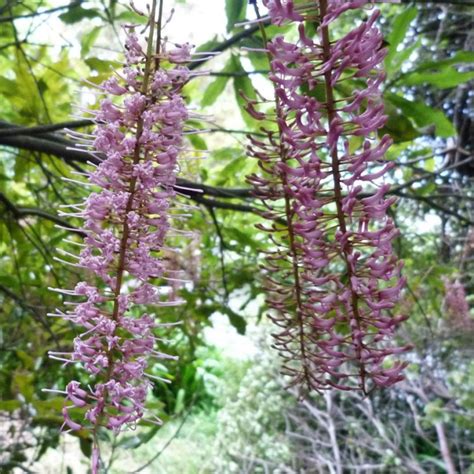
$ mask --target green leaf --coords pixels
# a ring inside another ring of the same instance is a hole
[[[120,63],[115,61],[111,61],[100,59],[96,57],[86,58],[85,62],[91,69],[96,71],[100,73],[105,73],[105,72],[109,73],[112,69],[116,69],[120,67]]]
[[[67,12],[58,16],[64,23],[69,24],[73,24],[87,18],[89,19],[93,18],[100,17],[100,15],[98,11],[94,9],[84,9],[81,5],[70,7]]]
[[[453,56],[448,58],[435,61],[427,61],[418,66],[410,72],[420,72],[425,70],[434,69],[438,69],[454,65],[461,64],[465,63],[470,64],[474,63],[474,51],[463,51],[465,50],[456,52]]]
[[[231,59],[233,63],[233,71],[243,74],[234,77],[234,90],[237,102],[239,105],[242,117],[247,125],[252,126],[255,124],[255,120],[245,111],[246,101],[245,97],[252,99],[256,99],[256,93],[251,80],[245,73],[246,72],[237,56],[233,55]]]
[[[389,134],[395,143],[410,141],[421,135],[415,128],[409,118],[407,118],[404,114],[400,113],[394,105],[386,101],[385,112],[388,117],[384,126],[380,131],[380,135]]]
[[[59,413],[61,409],[64,405],[64,398],[60,397],[52,397],[54,398],[49,398],[45,400],[32,400],[32,404],[37,411],[39,416],[46,416],[51,413],[55,414]]]
[[[87,56],[98,37],[102,29],[102,27],[98,26],[93,28],[90,32],[82,36],[81,41],[81,56],[83,57]]]
[[[459,51],[455,54],[448,58],[435,61],[427,61],[418,66],[414,69],[401,75],[396,82],[405,85],[410,85],[429,84],[439,88],[449,88],[454,87],[473,78],[473,71],[458,71],[453,66],[461,64],[472,64],[474,61],[474,52],[468,51]],[[398,61],[401,56],[409,57],[414,47],[418,47],[419,41],[396,55],[395,60]]]
[[[141,444],[140,441],[139,437],[137,435],[134,435],[130,436],[122,437],[118,444],[118,447],[125,449],[135,449]]]
[[[228,177],[234,177],[244,168],[247,161],[247,157],[243,156],[237,156],[239,157],[229,160],[220,173],[223,179],[218,181],[219,185],[225,185]]]
[[[0,400],[0,410],[10,412],[12,412],[20,408],[21,408],[21,402],[18,400]]]
[[[16,288],[16,287],[18,283],[17,279],[10,275],[0,275],[0,284],[2,284],[10,288]]]
[[[128,10],[121,12],[116,18],[117,20],[133,24],[147,24],[148,20],[147,16],[137,14],[136,12],[129,10]]]
[[[245,19],[246,7],[246,0],[226,0],[225,7],[227,19],[227,32],[230,32],[234,26],[237,21]]]
[[[161,427],[156,425],[148,430],[144,430],[138,433],[131,436],[123,437],[118,442],[117,446],[124,449],[135,449],[142,445],[147,443],[154,437]]]
[[[88,438],[81,438],[83,437],[79,438],[80,448],[83,454],[88,458],[90,458],[92,454],[92,439]]]
[[[398,52],[389,60],[391,62],[385,61],[385,67],[388,77],[392,77],[399,74],[402,67],[409,59],[412,54],[419,49],[422,44],[422,40],[420,37],[417,41]]]
[[[268,71],[269,69],[269,63],[268,59],[265,55],[260,52],[248,51],[247,56],[251,62],[255,70],[264,71]],[[261,43],[257,46],[257,47],[261,47]]]
[[[435,400],[428,403],[424,406],[424,410],[426,418],[425,419],[429,422],[433,424],[441,422],[445,422],[449,420],[449,414],[444,408],[443,402],[439,399],[435,399]]]
[[[257,251],[259,249],[259,245],[253,240],[251,235],[244,232],[235,227],[229,227],[228,230],[228,234],[234,239],[242,246],[249,246],[253,250]]]
[[[200,135],[196,134],[192,134],[187,137],[195,149],[200,150],[207,150],[208,148],[206,142]]]
[[[443,472],[447,472],[446,468],[446,464],[438,458],[436,457],[421,453],[423,454],[418,454],[418,458],[422,461],[429,463],[431,463],[439,467]]]
[[[301,89],[304,94],[305,95],[316,98],[319,102],[324,103],[326,100],[326,90],[324,82],[317,82],[311,90],[306,83],[302,85]],[[340,92],[340,88],[343,88],[338,85],[336,88],[337,91]]]
[[[422,102],[413,102],[393,93],[385,93],[385,99],[395,106],[407,117],[413,120],[418,127],[426,127],[432,125],[435,127],[435,131],[438,136],[444,138],[450,137],[456,134],[456,131],[453,125],[441,110],[433,108]]]
[[[185,406],[185,398],[186,392],[184,388],[180,388],[178,391],[176,398],[174,410],[174,414],[178,414],[182,412]]]
[[[31,370],[34,366],[34,359],[28,354],[24,351],[20,350],[17,350],[16,353],[17,357],[23,362],[23,366],[27,369]]]
[[[231,308],[227,307],[223,307],[222,312],[227,315],[230,323],[237,331],[239,335],[245,335],[246,331],[246,327],[247,323],[245,319],[240,315],[234,312]]]
[[[423,73],[415,72],[403,76],[402,80],[398,81],[400,83],[406,85],[413,85],[428,84],[441,89],[453,88],[474,78],[474,71],[458,71],[452,67],[446,67],[439,71],[435,72],[421,72]]]
[[[388,51],[385,61],[387,69],[391,69],[392,59],[396,56],[398,47],[404,40],[411,24],[417,15],[417,8],[413,7],[401,10],[402,11],[395,19],[391,27],[391,31],[387,38],[389,44]]]
[[[18,94],[17,87],[17,83],[13,80],[5,78],[0,76],[0,93],[5,96],[13,96],[17,94]]]
[[[212,50],[217,46],[221,44],[217,36],[215,36],[210,40],[205,42],[198,46],[196,49],[197,52],[208,52]]]
[[[223,92],[230,78],[231,77],[225,76],[219,76],[208,86],[203,95],[201,102],[201,106],[205,107],[212,105]]]
[[[212,105],[223,92],[231,76],[218,76],[207,88],[205,92],[201,101],[201,104],[203,107]],[[242,72],[243,69],[240,63],[235,63],[233,55],[226,64],[222,70],[223,73],[227,73]]]
[[[30,168],[30,162],[28,161],[28,157],[25,156],[25,153],[20,152],[17,157],[17,160],[15,161],[14,170],[15,175],[14,176],[16,181],[21,181],[25,176]]]
[[[43,78],[40,78],[37,82],[37,87],[40,94],[44,94],[48,89],[48,85]]]
[[[35,391],[33,384],[34,376],[33,374],[25,371],[18,371],[14,373],[12,380],[12,388],[14,392],[18,392],[24,396],[27,401],[32,401]]]

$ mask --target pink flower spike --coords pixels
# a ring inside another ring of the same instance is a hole
[[[68,382],[65,399],[73,405],[63,408],[64,425],[73,430],[85,429],[95,434],[91,470],[98,474],[100,461],[97,432],[105,428],[118,432],[127,426],[133,427],[143,417],[147,395],[152,386],[145,373],[150,358],[175,359],[157,350],[157,338],[153,332],[161,324],[135,305],[155,304],[159,317],[159,307],[181,304],[175,294],[178,284],[174,269],[166,258],[167,238],[170,229],[179,157],[184,148],[184,130],[189,114],[181,92],[190,75],[185,63],[190,59],[192,50],[190,44],[176,45],[166,51],[164,39],[156,46],[160,25],[155,24],[158,2],[153,0],[147,41],[143,41],[131,26],[126,28],[126,63],[123,73],[118,73],[102,83],[100,89],[107,94],[95,112],[96,126],[91,142],[99,161],[90,172],[85,174],[94,190],[80,206],[70,205],[79,211],[73,215],[84,220],[82,230],[86,236],[78,254],[64,253],[78,261],[74,264],[85,271],[85,280],[76,284],[75,289],[63,292],[74,301],[67,301],[69,311],[57,314],[79,326],[70,360],[51,353],[52,358],[79,363],[94,382],[85,391],[77,381]],[[68,409],[72,407],[85,410],[84,420],[79,423],[72,419]],[[156,288],[157,278],[165,282],[166,288]]]
[[[367,0],[320,0],[313,9],[306,5],[295,9],[292,1],[265,0],[273,25],[296,21],[299,35],[295,44],[280,35],[263,45],[270,56],[270,78],[274,87],[276,124],[279,130],[264,130],[268,141],[251,138],[250,155],[258,159],[263,176],[251,176],[248,180],[265,206],[264,217],[275,221],[269,226],[258,225],[259,229],[269,232],[276,249],[268,253],[266,263],[269,316],[282,329],[275,336],[277,347],[285,358],[285,370],[292,378],[292,384],[304,384],[308,391],[328,388],[353,389],[368,393],[370,385],[388,386],[400,380],[405,363],[395,361],[393,370],[384,372],[379,369],[384,358],[408,350],[389,345],[395,330],[404,317],[387,315],[395,306],[406,280],[400,276],[401,265],[393,254],[391,242],[398,233],[386,212],[395,199],[385,197],[391,187],[382,180],[395,164],[383,157],[392,141],[387,135],[377,142],[377,132],[386,122],[380,88],[385,76],[381,66],[386,52],[382,46],[382,36],[375,23],[380,13],[374,10],[369,18],[338,39],[330,35],[329,28],[346,10],[361,8]],[[347,85],[351,77],[358,78],[357,89],[345,99],[334,90],[343,79]],[[319,18],[316,38],[307,32],[303,12]],[[317,83],[324,87],[324,95],[310,96],[303,91],[312,91]],[[364,137],[359,149],[353,150],[353,136]],[[258,120],[268,120],[273,113],[263,115],[251,114]]]

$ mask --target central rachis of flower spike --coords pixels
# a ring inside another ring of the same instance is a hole
[[[377,141],[377,131],[385,122],[379,86],[385,77],[381,65],[385,55],[381,34],[375,26],[378,12],[373,12],[368,20],[335,42],[330,39],[329,27],[344,11],[364,6],[365,0],[344,1],[326,0],[298,6],[289,0],[263,0],[272,22],[277,26],[290,21],[298,24],[299,40],[292,44],[280,36],[265,43],[271,66],[270,79],[275,87],[275,108],[278,131],[267,130],[268,142],[251,139],[250,154],[259,159],[264,175],[248,177],[258,195],[269,209],[264,215],[276,221],[269,230],[278,248],[267,257],[269,307],[274,308],[271,317],[283,330],[275,336],[275,345],[284,358],[284,372],[292,378],[292,382],[317,390],[333,387],[347,390],[357,388],[367,393],[369,384],[388,386],[402,379],[401,372],[405,364],[397,362],[385,367],[385,358],[408,349],[388,347],[385,341],[393,336],[394,330],[404,317],[386,314],[394,306],[404,282],[400,274],[401,267],[392,252],[391,241],[398,232],[385,212],[394,200],[384,198],[389,186],[379,180],[394,164],[383,159],[391,139],[386,136]],[[248,111],[259,120],[273,120],[257,109],[257,101],[248,103]],[[317,25],[317,39],[313,40],[306,34],[305,21]],[[355,89],[349,92],[344,84],[354,79]],[[362,194],[364,184],[370,184],[369,190]]]
[[[91,194],[83,203],[71,206],[76,212],[63,214],[84,219],[83,231],[86,236],[75,266],[86,270],[91,274],[90,282],[80,282],[74,290],[62,292],[80,299],[70,303],[73,309],[58,315],[86,329],[74,341],[73,353],[51,353],[51,357],[68,362],[81,362],[96,384],[83,389],[77,381],[69,382],[65,395],[72,404],[63,409],[65,423],[71,430],[90,429],[95,433],[100,426],[119,432],[124,425],[132,425],[143,417],[145,400],[151,384],[146,370],[148,357],[172,358],[156,350],[155,328],[160,326],[150,314],[132,315],[132,305],[170,306],[180,303],[173,296],[167,301],[166,292],[156,286],[163,278],[176,276],[166,267],[162,254],[170,224],[170,207],[174,198],[178,156],[183,148],[183,127],[189,116],[181,91],[191,74],[184,64],[190,60],[190,48],[186,45],[167,50],[161,40],[160,21],[156,22],[157,4],[154,0],[149,24],[147,46],[143,49],[133,27],[127,27],[125,69],[100,85],[101,92],[115,99],[104,98],[95,114],[96,128],[90,145],[100,162],[88,176],[90,183],[101,189]],[[68,412],[73,407],[84,408],[86,421],[74,421]],[[98,470],[98,451],[95,445],[93,472]],[[92,284],[97,278],[104,283],[100,287]],[[76,138],[87,144],[82,134],[75,134]]]

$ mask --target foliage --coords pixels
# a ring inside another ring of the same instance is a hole
[[[275,361],[274,355],[265,348],[265,344],[261,340],[258,354],[250,361],[251,365],[241,380],[238,390],[226,389],[223,395],[227,401],[218,413],[217,420],[218,429],[216,434],[217,454],[213,472],[237,473],[242,472],[264,473],[269,469],[273,472],[285,472],[281,470],[289,461],[291,457],[288,441],[284,438],[285,413],[290,405],[278,376],[279,369]]]

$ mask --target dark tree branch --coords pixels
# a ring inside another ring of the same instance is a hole
[[[241,212],[248,212],[260,215],[261,211],[253,206],[232,203],[214,200],[203,197],[198,194],[193,196],[189,196],[192,200],[207,207],[216,208]],[[186,191],[186,196],[188,193]]]
[[[224,290],[224,305],[227,306],[229,298],[229,293],[227,281],[227,277],[225,267],[225,255],[224,255],[226,247],[225,241],[222,232],[221,228],[219,223],[213,206],[207,205],[206,208],[207,208],[215,227],[217,235],[219,240],[220,260],[221,271],[222,277],[222,283]]]
[[[73,167],[77,163],[85,164],[89,161],[97,165],[100,161],[98,155],[70,149],[74,147],[74,143],[60,136],[48,132],[52,130],[59,130],[66,127],[71,128],[92,125],[89,120],[66,122],[49,126],[21,127],[5,122],[0,122],[0,145],[10,146],[16,148],[51,154],[61,158]],[[260,215],[260,211],[255,207],[249,205],[226,202],[214,199],[209,199],[205,196],[223,199],[249,199],[253,198],[251,188],[231,189],[206,185],[179,178],[176,185],[187,188],[184,192],[178,188],[179,192],[186,195],[197,203],[215,208],[230,210],[240,212],[249,212]],[[472,224],[472,221],[456,212],[445,207],[435,202],[429,197],[421,197],[412,193],[408,194],[403,191],[416,183],[429,179],[434,179],[442,173],[464,165],[473,160],[472,156],[466,159],[432,173],[425,173],[391,189],[388,193],[408,199],[423,201],[435,208],[458,219],[467,224]],[[10,135],[15,131],[22,135]],[[9,131],[8,135],[1,132]],[[216,128],[215,132],[222,131]]]
[[[96,164],[99,162],[96,157],[93,156],[88,153],[83,153],[79,151],[68,149],[67,145],[44,138],[40,137],[32,137],[21,135],[20,136],[6,137],[0,137],[0,145],[3,145],[15,148],[22,149],[44,153],[51,154],[61,158],[65,161],[71,164],[76,162],[85,164],[88,160]],[[73,147],[75,145],[71,142],[69,146]]]
[[[228,39],[224,41],[211,50],[212,53],[222,52],[235,45],[240,41],[251,36],[260,30],[260,26],[257,24],[247,28]],[[193,62],[189,65],[189,69],[195,69],[199,67],[203,64],[207,62],[210,58],[204,58],[200,61]],[[269,20],[263,23],[268,26],[270,24]]]
[[[15,136],[0,136],[0,145],[55,155],[70,164],[78,163],[85,164],[89,162],[96,164],[100,162],[98,155],[80,151],[74,149],[74,143],[56,135],[50,134],[36,134],[32,136],[23,135]],[[185,194],[189,195],[192,199],[199,195],[205,194],[209,196],[223,198],[252,198],[251,189],[229,189],[194,183],[182,178],[177,180],[178,186],[195,189],[195,193],[186,189]],[[14,126],[5,122],[0,122],[0,128],[12,130]]]
[[[56,224],[72,229],[74,229],[70,231],[83,236],[86,235],[78,229],[76,229],[70,224],[68,222],[53,214],[48,213],[48,212],[38,208],[20,207],[16,205],[4,195],[5,194],[0,193],[0,202],[4,204],[5,208],[16,220],[29,216],[33,216],[48,220]]]
[[[271,71],[267,70],[252,70],[254,71],[250,71],[228,72],[223,71],[219,72],[209,72],[209,76],[222,77],[243,77],[252,75],[261,74],[265,75],[269,73]]]
[[[234,129],[230,129],[220,128],[221,127],[217,128],[206,129],[206,132],[211,133],[219,133],[238,134],[251,135],[253,136],[260,137],[264,138],[268,136],[267,134],[259,132],[255,132],[243,130]]]
[[[66,129],[80,128],[95,125],[94,121],[87,119],[81,120],[69,121],[48,125],[40,125],[31,127],[14,125],[0,120],[0,138],[21,135],[27,136],[36,135],[44,135],[52,139],[55,141],[59,139],[65,140],[64,138],[57,135],[53,135],[50,133]],[[223,133],[236,134],[251,135],[261,137],[266,137],[267,135],[260,132],[254,132],[246,130],[230,129],[219,127],[215,128],[206,128],[206,133]]]
[[[48,133],[66,129],[80,128],[94,125],[94,122],[90,120],[85,119],[83,120],[79,120],[64,122],[48,125],[42,125],[30,127],[24,127],[15,125],[0,121],[0,137],[14,136],[19,135],[35,135]]]
[[[446,207],[425,196],[419,196],[415,194],[407,194],[399,192],[395,192],[391,193],[404,198],[406,198],[426,203],[431,207],[440,211],[445,214],[450,215],[455,218],[467,225],[472,226],[474,225],[474,221],[473,221],[466,217],[453,210]]]
[[[474,161],[474,156],[469,156],[467,159],[460,161],[448,166],[443,167],[436,171],[432,172],[427,172],[421,175],[415,177],[404,183],[394,187],[390,191],[390,193],[395,194],[407,188],[409,188],[414,184],[418,183],[422,181],[436,178],[444,172],[455,169],[473,161]]]

